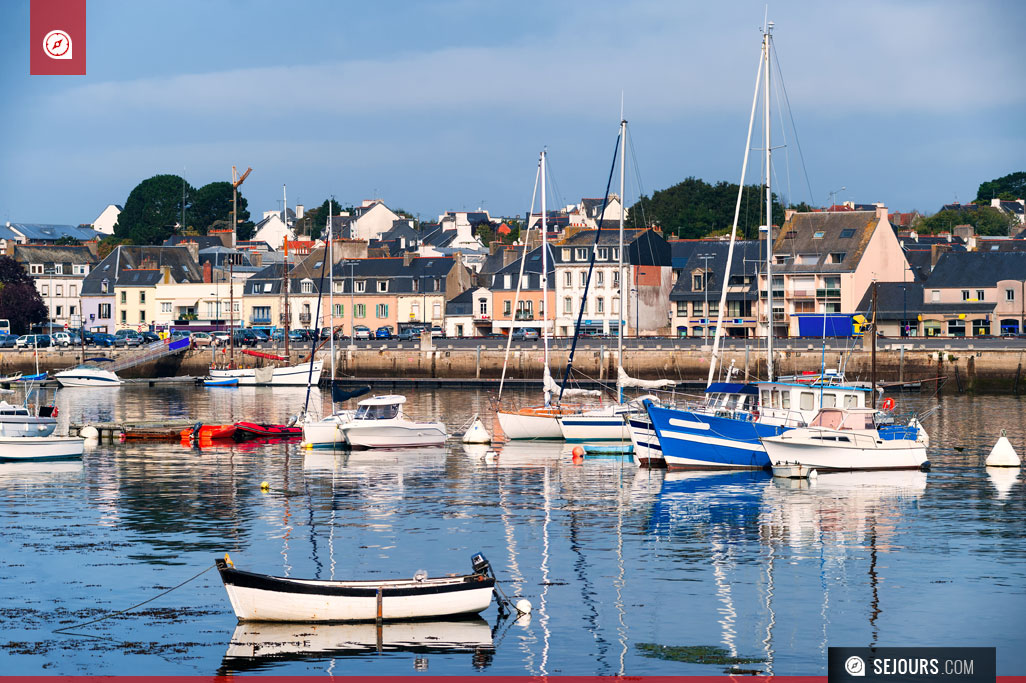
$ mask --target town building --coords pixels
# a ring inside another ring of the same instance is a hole
[[[724,241],[696,241],[686,263],[680,270],[674,287],[670,294],[673,334],[679,337],[691,336],[712,339],[715,333],[724,281],[729,243]],[[765,242],[753,240],[739,240],[735,242],[727,288],[726,308],[723,315],[724,335],[734,337],[754,337],[758,328],[757,310],[759,302],[758,275],[764,266]]]
[[[7,253],[25,268],[26,272],[33,278],[36,289],[47,308],[49,323],[69,327],[77,327],[81,325],[82,302],[81,298],[83,281],[97,261],[95,246],[35,245],[11,244]]]

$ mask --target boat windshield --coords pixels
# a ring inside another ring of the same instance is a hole
[[[384,405],[363,405],[359,406],[355,415],[355,419],[374,420],[394,419],[398,414],[399,408],[399,404],[386,404]]]
[[[823,409],[813,420],[809,426],[839,430],[865,430],[874,428],[872,414],[867,412],[859,412],[847,413],[841,410],[831,409]]]

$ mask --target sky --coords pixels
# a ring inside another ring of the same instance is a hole
[[[530,207],[539,151],[548,147],[551,207],[602,195],[612,159],[622,104],[631,132],[627,201],[694,176],[710,182],[739,180],[766,11],[772,22],[778,72],[774,78],[774,116],[774,185],[793,202],[883,202],[892,210],[936,212],[943,203],[974,200],[979,183],[1026,168],[1025,3],[918,0],[849,3],[556,0],[520,3],[456,0],[366,2],[249,0],[87,0],[88,70],[87,76],[29,76],[29,0],[0,1],[0,218],[13,222],[90,224],[108,203],[123,204],[135,184],[159,172],[182,175],[194,186],[231,178],[231,166],[254,169],[242,188],[252,214],[279,208],[284,184],[289,204],[318,205],[331,194],[345,206],[376,197],[430,221],[446,210],[486,209],[494,215],[522,215]],[[757,153],[745,181],[756,183],[761,172]]]

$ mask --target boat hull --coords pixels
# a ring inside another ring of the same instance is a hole
[[[357,420],[338,427],[349,445],[354,448],[401,448],[444,445],[447,435],[444,425],[440,423],[417,423],[407,422],[395,424],[373,424],[390,421],[375,420],[361,421]]]
[[[242,441],[257,438],[274,438],[287,439],[300,438],[302,435],[302,428],[294,426],[261,424],[248,422],[238,422],[234,424],[234,438],[238,441]]]
[[[342,622],[395,621],[477,614],[490,606],[495,579],[481,575],[392,581],[327,581],[299,580],[251,573],[229,568],[223,560],[217,559],[217,565],[236,616],[241,621],[305,622]]]
[[[311,374],[311,363],[304,363],[282,367],[266,368],[247,368],[225,369],[210,368],[210,380],[237,379],[240,386],[306,386],[308,382],[315,385],[319,382],[323,361],[317,360],[312,363],[313,367]],[[266,370],[272,370],[272,372],[261,372]]]
[[[621,413],[615,413],[604,410],[605,414],[580,414],[560,416],[558,420],[564,440],[568,442],[594,442],[599,441],[622,442],[630,441],[630,433]]]
[[[645,401],[646,406],[655,431],[668,469],[764,469],[769,467],[771,461],[759,439],[778,435],[784,431],[784,427],[681,410],[660,407]]]
[[[819,472],[918,469],[929,468],[925,445],[918,441],[897,439],[891,440],[880,440],[864,435],[845,435],[852,439],[850,446],[833,445],[825,446],[815,444],[785,433],[780,436],[765,439],[763,443],[772,462],[787,462],[801,465]],[[802,433],[812,430],[791,430]],[[859,441],[866,441],[862,446]]]
[[[98,369],[94,370],[88,369],[76,368],[57,373],[53,376],[62,387],[87,387],[120,386],[124,382],[114,373],[106,370]]]
[[[74,459],[83,456],[85,439],[76,437],[6,437],[0,439],[0,462],[11,462]]]
[[[528,408],[517,411],[497,411],[497,417],[505,437],[512,440],[544,439],[549,440],[563,440],[563,433],[558,420],[560,414],[558,409]]]
[[[56,430],[56,419],[51,417],[38,417],[26,415],[1,415],[0,420],[0,437],[48,437]]]
[[[625,420],[633,447],[633,460],[636,465],[647,468],[666,468],[666,464],[658,438],[647,415],[633,414]]]
[[[341,429],[344,420],[333,415],[325,419],[313,422],[303,423],[303,446],[311,448],[320,447],[329,448],[346,446],[348,442],[345,434]]]

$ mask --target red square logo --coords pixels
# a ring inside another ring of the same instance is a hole
[[[86,0],[31,0],[30,17],[30,75],[86,75]]]

